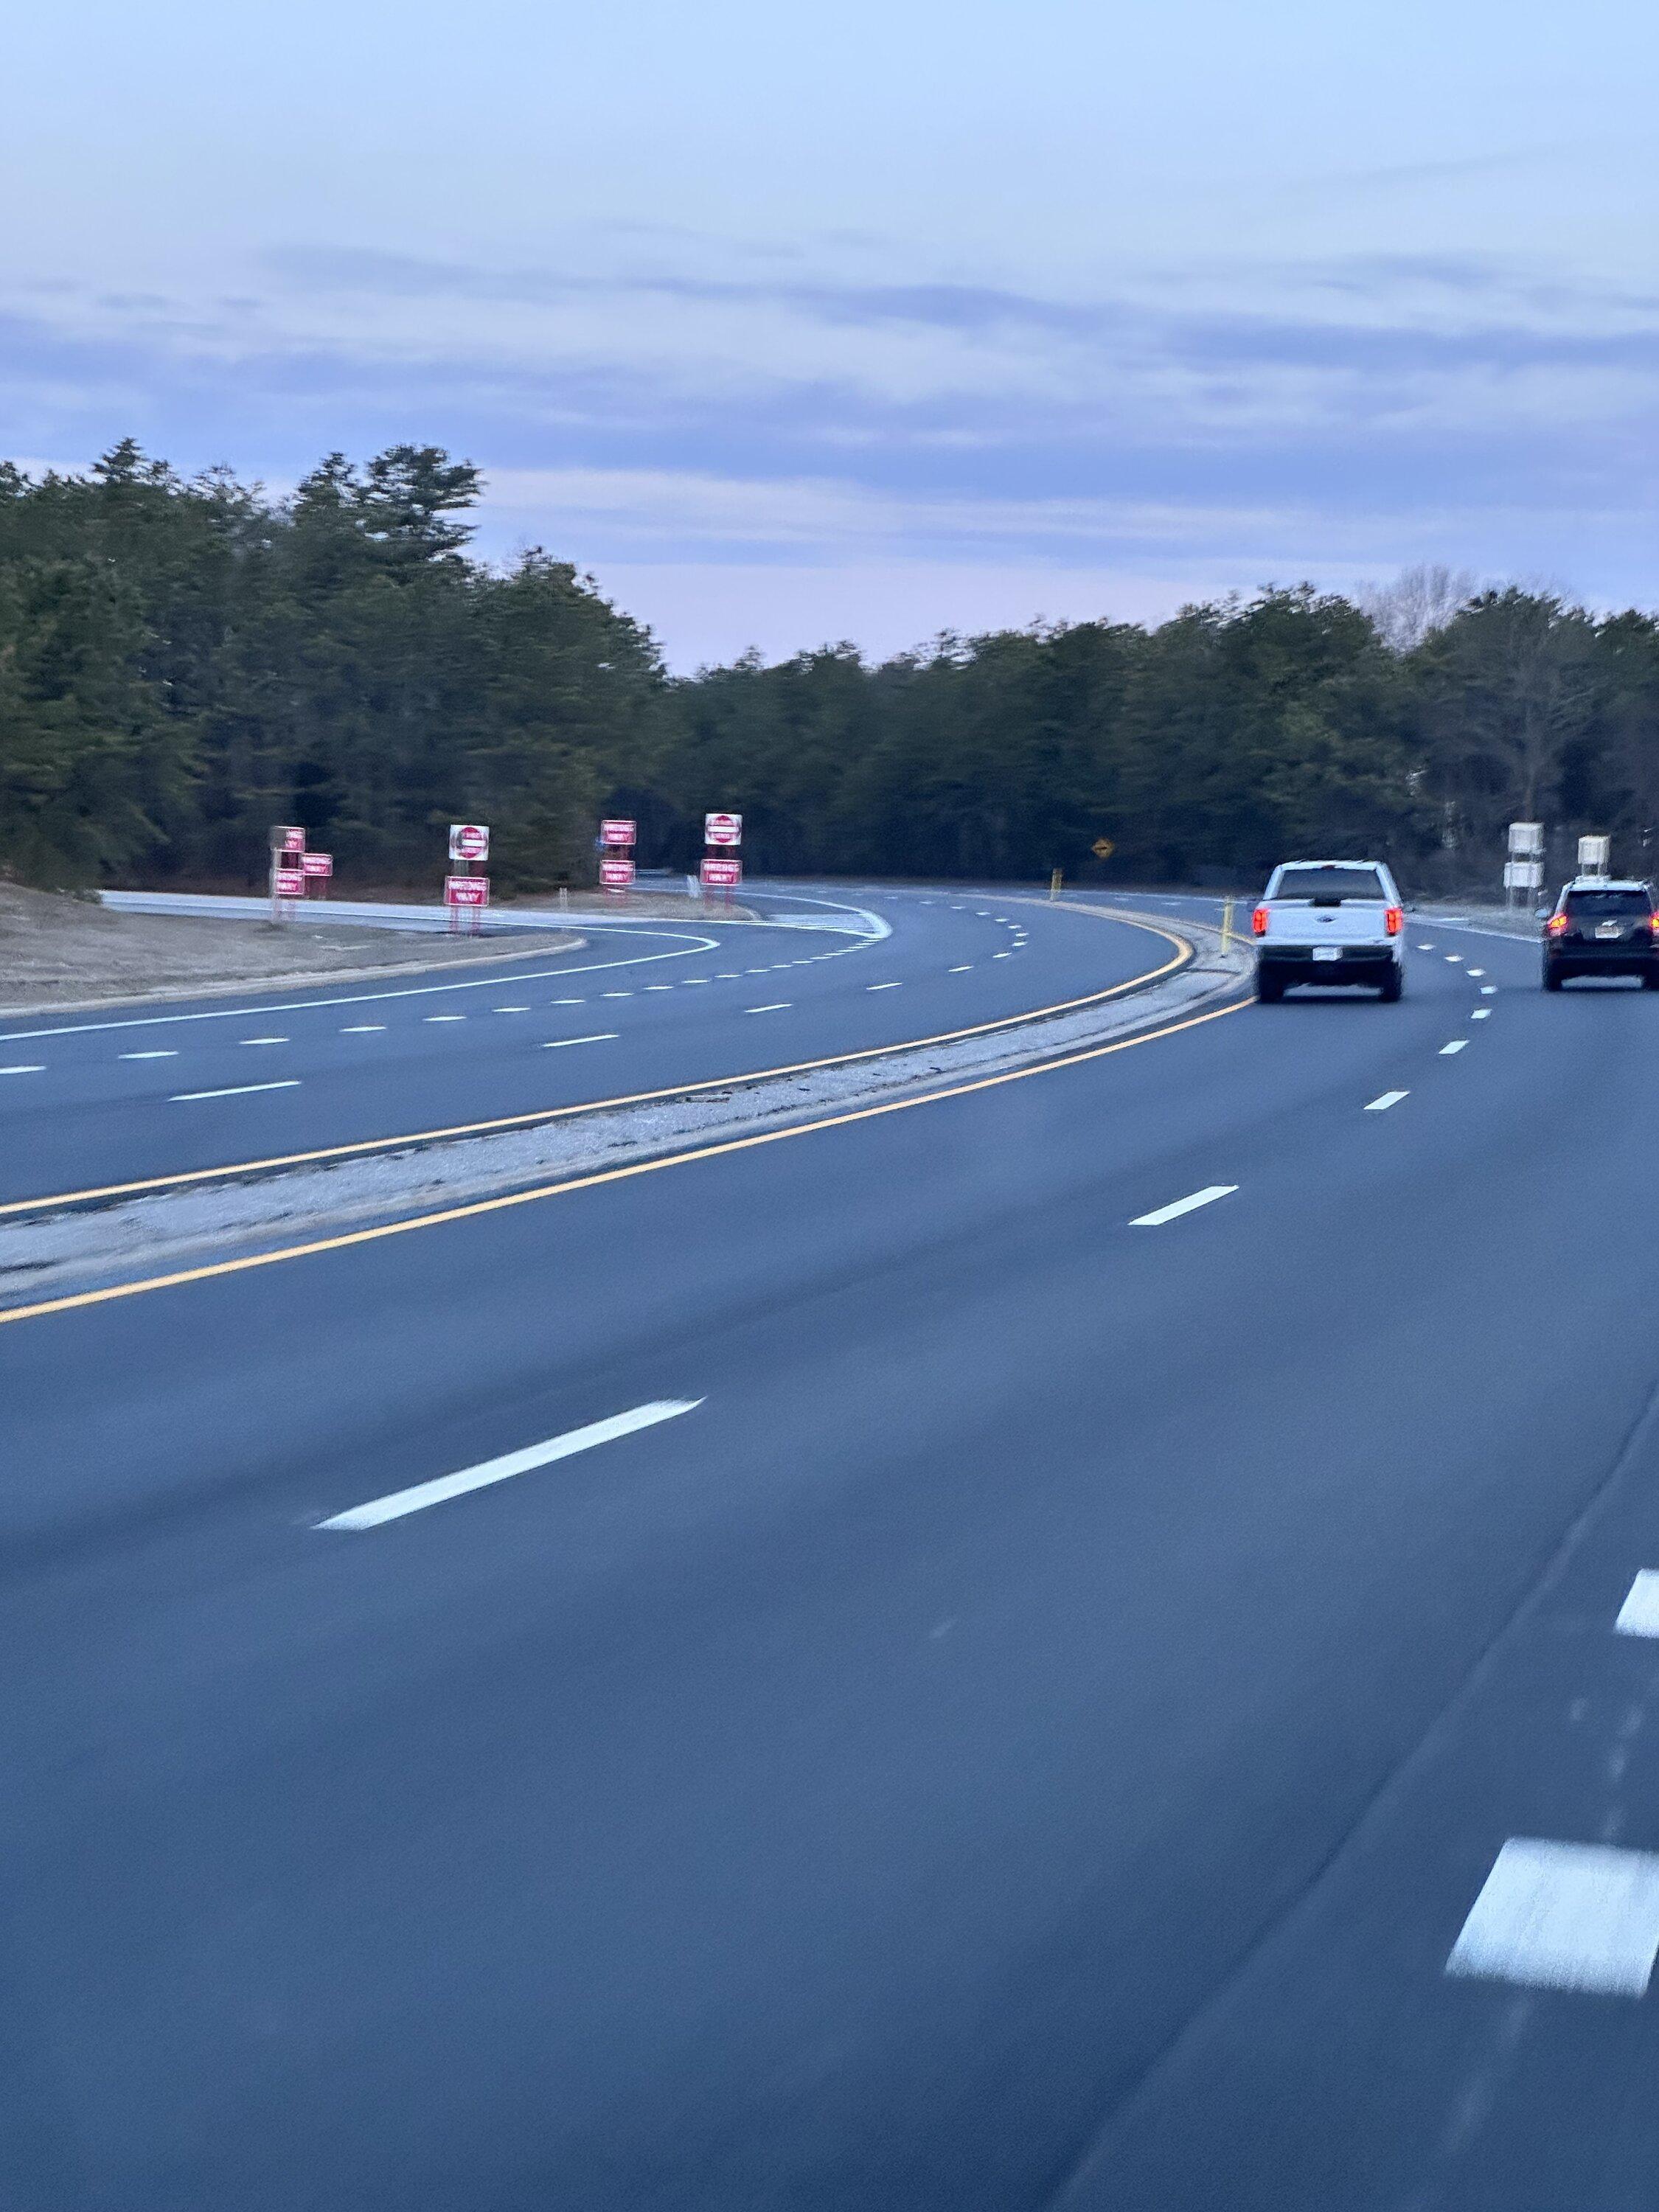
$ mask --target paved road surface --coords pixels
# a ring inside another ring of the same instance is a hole
[[[821,910],[842,929],[664,922],[587,927],[582,949],[484,969],[96,1012],[0,1024],[0,1202],[507,1115],[881,1046],[1011,1016],[1110,986],[1170,957],[1160,939],[1030,900],[900,895],[877,901],[896,927],[886,938],[844,933],[859,915],[793,896],[781,902],[798,918]]]
[[[1630,991],[1539,994],[1530,951],[1438,926],[1414,931],[1407,997],[1253,1007],[1085,1065],[261,1271],[0,1326],[7,1650],[0,1718],[7,2003],[0,2203],[114,2212],[639,2212],[644,2208],[1319,2212],[1622,2212],[1656,2202],[1659,2025],[1652,2000],[1444,1972],[1506,1841],[1659,1846],[1659,1654],[1613,1625],[1638,1570],[1659,1564],[1650,1189],[1659,1007]],[[1591,1883],[1534,1925],[1581,1981],[1622,1971],[1659,1936],[1637,1860],[1621,1892],[1593,1860]],[[430,1504],[410,1488],[481,1468],[500,1478]]]

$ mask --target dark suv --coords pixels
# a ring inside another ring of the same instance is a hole
[[[1559,990],[1569,977],[1584,975],[1638,975],[1644,989],[1659,989],[1659,915],[1650,884],[1642,882],[1578,878],[1564,887],[1555,909],[1545,923],[1541,979],[1546,990]]]

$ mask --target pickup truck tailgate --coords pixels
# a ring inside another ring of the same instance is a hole
[[[1266,905],[1267,928],[1257,940],[1273,944],[1302,946],[1352,944],[1388,945],[1387,903],[1379,900],[1344,899],[1312,902],[1273,900]]]

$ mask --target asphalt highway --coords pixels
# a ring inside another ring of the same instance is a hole
[[[1659,1937],[1659,1653],[1637,1598],[1659,1559],[1650,1141],[1659,1006],[1629,988],[1538,991],[1534,948],[1439,924],[1413,928],[1405,1001],[1310,997],[1217,1014],[1105,1057],[251,1270],[0,1324],[3,1974],[0,2203],[59,2212],[1626,2212],[1656,2203],[1659,2016],[1644,1990]]]
[[[677,921],[581,927],[586,944],[568,952],[338,985],[13,1019],[0,1024],[0,1202],[462,1124],[864,1050],[1000,1019],[1109,988],[1170,958],[1164,940],[1028,899],[905,894],[875,900],[881,914],[796,895],[780,901],[791,927]]]

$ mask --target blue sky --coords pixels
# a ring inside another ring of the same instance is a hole
[[[221,461],[283,486],[325,450],[432,440],[479,462],[489,479],[485,550],[535,541],[580,562],[658,630],[675,665],[846,636],[882,653],[932,634],[1068,616],[1160,617],[1188,599],[1305,577],[1344,588],[1423,560],[1551,583],[1600,604],[1654,604],[1659,348],[1659,12],[1634,0],[1437,0],[848,1],[813,11],[743,0],[471,4],[68,0],[9,26],[6,120],[0,136],[0,449],[33,465],[79,465],[127,431],[189,470]]]

